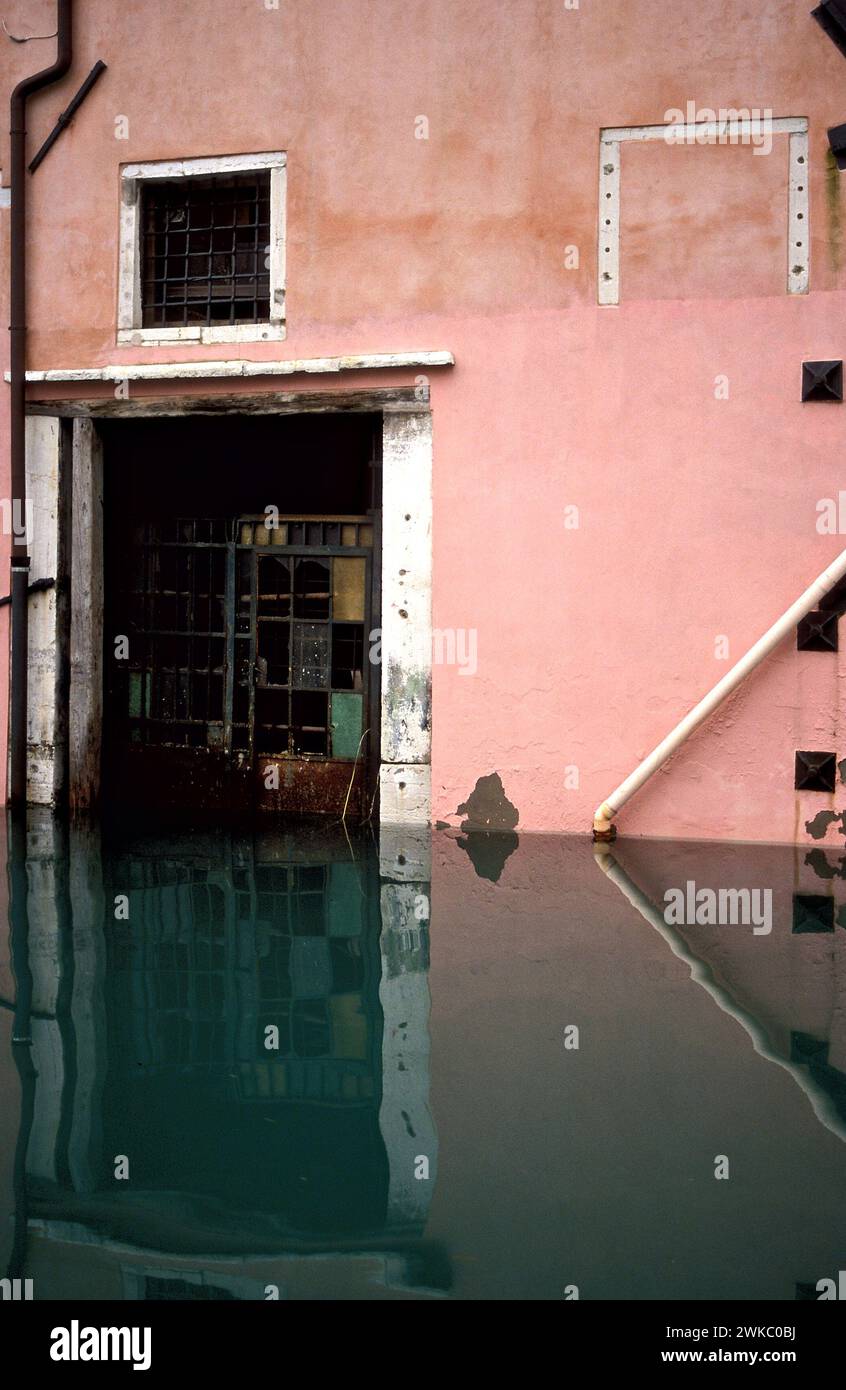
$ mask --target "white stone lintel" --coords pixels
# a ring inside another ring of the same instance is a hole
[[[219,361],[201,360],[171,363],[114,363],[102,367],[62,368],[26,371],[26,380],[31,383],[68,382],[117,382],[129,380],[165,380],[284,376],[303,374],[329,375],[347,371],[382,370],[422,367],[451,367],[456,363],[453,354],[445,350],[409,351],[284,360],[243,360]],[[11,379],[7,371],[4,379]]]

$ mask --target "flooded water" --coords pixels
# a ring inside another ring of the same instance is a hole
[[[323,831],[172,831],[150,834],[66,827],[32,816],[25,844],[4,843],[11,894],[0,938],[0,1274],[32,1280],[35,1299],[809,1299],[846,1264],[846,858],[822,849],[626,842],[597,855],[587,839],[384,832],[382,838]]]

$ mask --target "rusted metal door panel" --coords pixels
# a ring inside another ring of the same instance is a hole
[[[348,818],[356,819],[366,813],[365,796],[366,769],[360,760],[357,765],[351,762],[312,758],[306,759],[290,758],[274,759],[258,756],[252,778],[252,793],[256,810],[295,816],[327,816],[340,820],[346,804]]]

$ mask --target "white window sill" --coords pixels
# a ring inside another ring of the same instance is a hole
[[[272,341],[283,341],[286,337],[286,325],[282,323],[264,323],[211,327],[142,328],[118,329],[117,346],[168,346],[175,343],[191,343],[199,345],[229,343],[254,343]]]

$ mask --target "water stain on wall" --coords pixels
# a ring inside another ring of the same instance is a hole
[[[840,181],[841,177],[833,153],[829,149],[826,154],[826,199],[828,226],[828,235],[827,239],[832,269],[837,273],[840,268],[842,257],[842,233],[840,199],[841,189]]]

